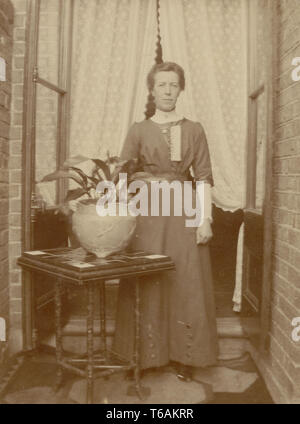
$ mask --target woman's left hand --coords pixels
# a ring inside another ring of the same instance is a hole
[[[204,244],[208,243],[211,239],[213,235],[210,222],[208,219],[204,219],[203,223],[197,228],[196,233],[196,238],[197,244]]]

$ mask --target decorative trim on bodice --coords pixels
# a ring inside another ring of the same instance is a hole
[[[163,124],[151,121],[158,126],[168,146],[169,154],[169,158],[171,162],[173,170],[176,171],[178,165],[181,160],[182,162],[182,125],[183,119],[178,120],[180,121],[168,122]]]

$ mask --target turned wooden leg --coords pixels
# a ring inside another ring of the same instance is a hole
[[[94,355],[93,348],[93,335],[94,305],[95,287],[95,283],[89,281],[88,286],[88,307],[87,320],[87,354],[88,358],[87,369],[87,403],[92,405],[93,401],[93,374],[94,362],[93,353]]]
[[[60,278],[55,281],[55,321],[56,343],[56,354],[57,368],[56,383],[55,390],[58,390],[62,383],[62,368],[61,364],[62,360],[62,333],[61,310],[61,301],[62,285],[62,281]]]
[[[135,369],[134,367],[135,384],[136,392],[140,395],[141,391],[140,382],[140,291],[139,280],[140,279],[136,278],[135,287],[135,346],[134,357]]]
[[[31,320],[32,324],[31,335],[32,347],[31,356],[36,357],[38,352],[39,342],[39,336],[37,323],[37,319],[36,290],[36,286],[35,282],[37,277],[34,273],[32,273],[31,296],[31,303],[32,307]]]
[[[141,341],[140,334],[140,291],[139,278],[137,277],[135,281],[135,329],[134,352],[134,386],[129,386],[127,393],[130,396],[138,395],[138,397],[142,400],[149,396],[151,392],[150,388],[143,387],[141,386],[140,363],[140,339]]]
[[[103,350],[103,355],[106,360],[107,358],[107,351],[106,330],[106,312],[105,308],[106,304],[105,297],[105,281],[101,281],[100,284],[100,331],[101,343],[101,347]]]

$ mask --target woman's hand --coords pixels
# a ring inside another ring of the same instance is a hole
[[[213,235],[211,227],[211,224],[209,219],[204,219],[203,223],[197,229],[196,234],[196,238],[197,244],[204,244],[208,243],[211,239]]]

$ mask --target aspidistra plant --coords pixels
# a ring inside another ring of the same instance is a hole
[[[151,166],[157,166],[154,164],[147,164],[143,155],[141,155],[137,158],[127,160],[123,160],[116,156],[110,156],[108,151],[106,160],[96,159],[78,155],[71,157],[65,161],[62,168],[46,175],[40,182],[47,182],[56,181],[60,179],[70,179],[76,182],[79,187],[73,189],[69,189],[65,198],[65,203],[76,200],[86,195],[88,203],[90,199],[94,199],[97,186],[101,181],[112,181],[116,186],[119,181],[119,174],[126,173],[128,183],[133,180],[139,178],[143,179],[152,175],[151,172],[147,172],[146,169]],[[92,161],[94,165],[90,174],[88,174],[78,167],[82,162]],[[65,211],[61,204],[58,209]]]

